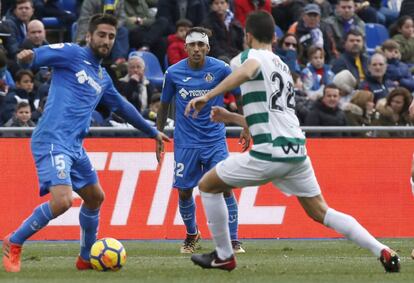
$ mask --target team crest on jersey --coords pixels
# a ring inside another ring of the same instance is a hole
[[[67,176],[66,172],[62,169],[63,170],[59,170],[57,173],[57,177],[60,179],[65,179]]]
[[[205,76],[204,78],[206,82],[210,83],[211,82],[214,80],[214,75],[212,73],[208,72]]]

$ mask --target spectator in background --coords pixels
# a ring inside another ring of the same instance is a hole
[[[245,22],[248,14],[254,11],[258,10],[262,10],[267,11],[270,15],[271,13],[271,0],[235,0],[233,1],[234,5],[235,17],[240,23],[243,27],[245,26]]]
[[[355,78],[349,70],[343,70],[335,75],[333,79],[333,84],[339,89],[340,93],[340,101],[339,103],[341,108],[352,99],[355,90],[358,84],[357,85],[357,81]]]
[[[373,93],[374,97],[374,103],[381,99],[386,97],[388,94],[390,89],[394,87],[394,85],[391,81],[387,79],[385,75],[387,68],[387,61],[384,55],[380,53],[374,53],[370,58],[368,64],[368,72],[365,80],[360,83],[359,89],[369,91]]]
[[[413,19],[414,17],[414,2],[411,0],[403,0],[401,4],[400,11],[400,17],[407,15],[412,17]]]
[[[46,40],[46,33],[44,25],[41,21],[37,20],[33,20],[28,23],[27,28],[27,33],[26,37],[20,46],[20,49],[31,49],[39,47],[42,45],[47,45],[48,43]]]
[[[331,84],[326,86],[325,86],[322,97],[314,102],[312,107],[306,117],[305,122],[306,126],[347,126],[346,118],[344,113],[339,107],[340,96],[339,89],[335,85]],[[321,137],[338,137],[345,136],[345,134],[341,132],[330,132],[328,133],[315,133],[309,134],[306,136]]]
[[[399,48],[399,44],[393,40],[388,40],[383,43],[382,47],[381,47],[387,60],[386,78],[393,82],[395,88],[399,86],[407,88],[410,92],[414,92],[414,79],[409,69],[408,65],[400,61],[401,55]]]
[[[11,88],[15,86],[15,83],[12,76],[8,70],[7,67],[7,58],[5,53],[0,48],[0,109],[1,109],[5,99],[10,89]],[[1,123],[1,118],[0,120],[0,125]]]
[[[321,10],[317,4],[311,3],[313,4],[307,4],[304,8],[302,17],[289,28],[288,33],[292,33],[296,34],[297,38],[299,39],[299,43],[302,47],[302,54],[300,54],[300,59],[301,63],[305,64],[308,62],[307,51],[310,46],[314,45],[319,47],[324,48],[325,52],[326,62],[330,62],[330,60],[338,57],[337,51],[336,49],[332,31],[329,25],[325,23],[320,21],[321,17]]]
[[[228,0],[210,0],[211,8],[210,12],[205,20],[202,24],[202,26],[206,27],[212,31],[212,35],[210,39],[210,56],[217,58],[229,63],[231,59],[240,53],[244,48],[244,32],[242,27],[238,21],[234,18],[234,14],[230,10]]]
[[[166,36],[169,29],[167,20],[160,18],[155,18],[155,15],[150,10],[150,5],[153,5],[154,0],[125,0],[125,9],[127,17],[127,21],[126,23],[129,30],[129,41],[130,47],[136,49],[144,51],[150,51],[156,55],[161,65],[163,65],[164,59],[168,44]]]
[[[0,49],[0,80],[4,82],[3,86],[5,86],[5,88],[3,88],[0,90],[6,94],[7,94],[7,90],[11,87],[13,87],[15,86],[15,82],[11,74],[8,70],[7,65],[7,58],[5,52],[2,52],[4,51]]]
[[[351,30],[346,34],[345,39],[344,48],[344,52],[338,59],[334,61],[332,69],[335,74],[343,70],[349,70],[358,82],[365,80],[366,74],[367,72],[368,58],[364,52],[364,39],[363,34],[356,30]]]
[[[302,14],[305,5],[308,0],[272,0],[271,3],[272,3],[271,8],[271,12],[276,24],[284,31],[287,31],[290,26],[295,22],[299,20]],[[323,4],[323,12],[326,12],[325,8],[329,9],[331,5],[329,3],[325,3],[329,5]],[[329,14],[321,13],[323,18]],[[320,2],[326,2],[322,0]]]
[[[343,42],[350,30],[358,30],[364,38],[365,34],[365,24],[355,13],[355,4],[353,0],[339,0],[336,6],[336,11],[335,15],[331,16],[324,21],[329,24],[333,32],[335,43],[335,45],[340,52],[344,52],[343,46]]]
[[[35,123],[31,120],[31,117],[32,113],[30,105],[28,102],[22,101],[17,104],[16,107],[13,117],[4,124],[4,127],[34,127]]]
[[[371,1],[363,0],[354,0],[355,6],[355,12],[361,19],[363,21],[366,23],[379,23],[379,21],[378,14],[375,8],[371,6]]]
[[[124,26],[126,19],[124,4],[124,0],[109,1],[105,0],[84,0],[82,4],[79,17],[77,23],[77,31],[75,39],[76,42],[83,44],[88,30],[88,24],[91,17],[96,14],[103,13],[112,14],[118,20],[118,24],[115,42],[111,52],[110,59],[117,65],[125,62],[125,58],[127,58],[129,50],[128,30]]]
[[[390,28],[390,35],[399,45],[399,49],[401,53],[401,61],[406,63],[412,65],[414,64],[414,26],[413,19],[409,16],[403,16],[397,20]]]
[[[188,55],[185,49],[185,37],[188,30],[192,27],[192,23],[186,19],[181,19],[176,22],[176,32],[168,36],[168,40],[167,55],[169,65],[172,65],[188,57]]]
[[[276,50],[273,52],[277,55],[287,64],[291,72],[294,73],[300,74],[301,69],[297,59],[299,54],[302,52],[301,47],[298,43],[298,40],[295,34],[290,33],[286,33],[279,41],[278,39]]]
[[[128,74],[119,80],[117,84],[117,88],[120,93],[141,113],[147,108],[151,100],[151,96],[154,90],[150,83],[146,78],[144,74],[145,70],[145,63],[143,59],[139,56],[132,52],[128,60]]]
[[[27,32],[27,25],[31,19],[33,15],[34,11],[33,4],[32,0],[16,0],[15,6],[13,7],[12,12],[5,16],[11,28],[12,35],[16,40],[18,44],[21,44],[24,40],[26,36]]]
[[[12,30],[8,22],[6,21],[0,20],[0,49],[4,51],[9,60],[15,60],[15,56],[18,51],[18,43],[16,39],[12,34]],[[1,12],[2,5],[1,0],[0,3],[0,10]]]
[[[1,119],[3,124],[9,120],[12,116],[15,110],[18,103],[23,101],[29,104],[32,112],[35,111],[39,104],[39,100],[34,90],[34,76],[32,72],[28,70],[21,70],[16,73],[16,84],[15,88],[11,89],[6,96],[3,105],[1,109]]]
[[[155,19],[155,15],[150,10],[151,5],[156,5],[157,0],[125,0],[125,12],[127,17],[125,25],[130,30],[140,26],[150,27],[154,23]]]
[[[344,106],[344,111],[346,118],[348,126],[370,126],[375,117],[375,110],[374,95],[372,92],[363,90],[357,90],[349,103]],[[361,132],[353,134],[353,136],[369,136],[373,133],[369,132]]]
[[[315,100],[311,100],[307,94],[304,89],[302,80],[299,74],[295,73],[292,73],[292,78],[294,83],[295,99],[295,113],[299,120],[300,124],[300,125],[304,125],[306,117],[310,110],[314,101]]]
[[[157,117],[157,114],[160,107],[161,102],[160,101],[161,95],[158,91],[151,96],[151,101],[148,108],[145,109],[142,113],[143,117],[147,120],[152,121],[154,124],[155,125]]]
[[[307,55],[309,62],[306,66],[301,72],[301,76],[303,83],[304,89],[312,100],[322,96],[324,85],[331,84],[334,76],[334,74],[331,70],[330,65],[324,63],[325,61],[325,53],[323,48],[318,46],[312,46],[308,48]]]
[[[406,89],[402,87],[399,87],[390,92],[388,96],[377,103],[376,108],[379,114],[377,119],[373,123],[373,125],[384,126],[403,126],[412,125],[413,121],[410,117],[408,110],[412,99],[410,92]],[[389,136],[402,136],[407,135],[403,132],[380,132],[380,136],[388,137]]]
[[[167,30],[167,34],[173,34],[175,31],[175,24],[178,20],[183,19],[187,19],[192,22],[193,26],[200,26],[206,17],[209,10],[208,4],[206,0],[158,0],[157,9],[157,13],[156,18],[159,19],[163,19],[163,20],[168,28]]]

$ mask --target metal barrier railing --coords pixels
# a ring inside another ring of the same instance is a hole
[[[414,137],[414,126],[394,126],[390,127],[380,126],[365,126],[361,127],[349,126],[338,127],[328,126],[324,127],[310,126],[305,126],[300,128],[306,133],[336,133],[340,132],[345,133],[362,133],[370,132],[370,137],[376,137],[384,132],[393,133],[400,133],[399,137]],[[91,127],[88,136],[91,137],[145,137],[146,135],[142,132],[133,128],[101,127]],[[34,127],[0,127],[0,137],[30,137]],[[239,135],[241,128],[230,126],[226,128],[227,137],[235,137]],[[172,136],[174,128],[166,128],[165,131],[168,135]]]

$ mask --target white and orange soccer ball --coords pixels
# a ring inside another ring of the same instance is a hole
[[[122,268],[126,261],[126,251],[122,244],[117,240],[113,238],[103,238],[95,242],[91,248],[90,257],[90,261],[92,265],[93,269],[100,271],[117,271]]]

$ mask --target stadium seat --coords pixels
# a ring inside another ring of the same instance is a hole
[[[150,82],[156,87],[159,89],[163,88],[162,87],[163,81],[163,72],[159,62],[157,58],[153,53],[146,51],[135,51],[130,53],[129,58],[132,54],[137,55],[143,59],[145,63],[145,75]]]
[[[58,32],[59,38],[59,42],[62,42],[64,38],[64,34],[66,30],[66,28],[64,24],[56,17],[45,17],[41,19],[45,27],[48,31],[57,32]],[[72,13],[72,14],[76,14],[76,10],[77,0],[59,0],[57,4],[66,11]]]
[[[372,23],[369,23],[365,25],[366,40],[366,49],[368,54],[371,55],[375,52],[375,48],[381,45],[385,40],[389,39],[389,36],[388,31],[384,25]]]

